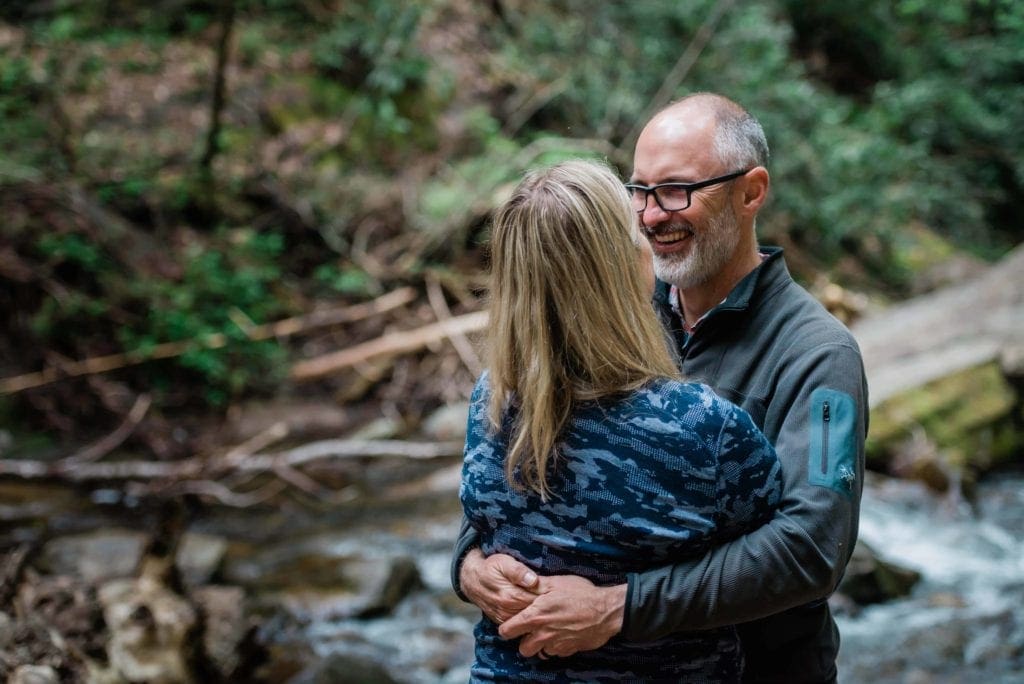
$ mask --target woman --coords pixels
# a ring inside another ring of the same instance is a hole
[[[781,475],[774,451],[746,414],[702,385],[682,382],[651,303],[650,246],[639,235],[624,187],[609,169],[593,162],[571,161],[526,176],[493,221],[488,368],[477,383],[471,398],[461,497],[468,520],[479,531],[483,553],[508,553],[541,574],[577,574],[601,585],[624,583],[626,574],[698,554],[769,519],[781,495]],[[471,670],[471,681],[654,681],[739,682],[743,661],[734,628],[673,635],[654,642],[636,643],[614,638],[599,649],[563,658],[527,658],[520,655],[515,641],[502,641],[494,623],[484,617],[475,628],[476,658]]]

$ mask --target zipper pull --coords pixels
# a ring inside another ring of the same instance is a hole
[[[830,421],[830,405],[827,401],[823,403],[823,419],[826,423]]]

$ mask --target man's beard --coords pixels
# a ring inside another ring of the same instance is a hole
[[[692,233],[690,250],[684,256],[679,254],[659,254],[655,251],[654,268],[657,278],[674,285],[683,290],[704,284],[722,270],[734,253],[740,238],[740,233],[735,214],[730,204],[723,211],[710,217],[705,226],[697,230],[689,222],[673,222],[663,228],[659,228],[657,232],[670,232],[678,230],[685,230]]]

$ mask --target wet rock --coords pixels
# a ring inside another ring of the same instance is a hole
[[[987,670],[996,671],[1007,664],[1020,661],[1024,656],[1024,632],[1009,610],[992,615],[978,616],[961,613],[933,626],[927,633],[917,633],[909,638],[900,646],[905,657],[912,657],[917,664],[935,671],[953,664],[970,666],[972,671],[979,672]]]
[[[107,529],[82,534],[59,537],[46,543],[35,565],[47,574],[76,576],[87,582],[96,582],[133,575],[140,559],[147,540],[145,533],[121,529]]]
[[[896,477],[920,481],[933,491],[940,493],[947,493],[956,477],[952,467],[943,458],[934,442],[929,439],[923,430],[918,429],[894,447],[894,451],[890,464],[890,470]]]
[[[224,681],[244,681],[252,670],[264,660],[266,654],[255,642],[256,624],[249,619],[246,596],[241,588],[225,586],[204,586],[191,593],[192,602],[201,608],[204,623],[203,645],[210,662]]]
[[[76,576],[87,582],[98,583],[113,579],[130,577],[135,574],[150,535],[132,530],[111,528],[86,533],[55,538],[44,546],[35,565],[46,574]],[[213,536],[197,533],[184,533],[176,555],[176,563],[185,583],[194,586],[208,582],[219,568],[227,548],[227,541]]]
[[[252,677],[252,681],[261,682],[286,682],[294,684],[296,677],[310,667],[310,663],[316,662],[318,658],[313,651],[307,640],[287,640],[267,645],[265,661],[259,666]]]
[[[357,612],[356,617],[371,617],[390,613],[406,596],[419,589],[423,588],[423,583],[416,565],[412,559],[407,557],[398,557],[391,561],[386,575],[378,575],[365,585],[366,595],[369,599],[364,607]],[[378,580],[383,576],[383,581]]]
[[[344,682],[348,684],[398,684],[398,680],[394,679],[384,666],[367,656],[337,653],[329,656],[293,679],[291,684],[334,684],[338,682]]]
[[[306,575],[292,574],[284,584],[286,566],[281,566],[264,576],[254,571],[263,586],[263,579],[269,577],[279,590],[265,593],[264,604],[279,605],[300,621],[375,617],[388,614],[409,594],[424,586],[415,562],[407,557],[385,558],[344,558],[324,556],[317,557],[307,556],[302,563]],[[308,574],[311,566],[315,569],[314,574]]]
[[[225,556],[227,548],[227,542],[223,538],[199,533],[185,533],[176,554],[176,564],[186,585],[196,586],[208,583],[218,570]]]
[[[56,670],[49,666],[23,665],[16,669],[9,680],[9,684],[59,684],[60,679]]]
[[[424,438],[439,441],[463,441],[466,435],[468,408],[468,402],[459,402],[442,406],[424,420],[421,428]]]
[[[229,583],[245,585],[258,590],[274,590],[297,586],[310,589],[323,588],[342,588],[348,590],[354,587],[346,567],[350,559],[320,552],[307,550],[291,545],[284,546],[245,557],[229,557],[226,561],[223,574]]]
[[[197,613],[190,603],[154,578],[143,576],[137,579],[115,580],[107,583],[100,588],[99,597],[110,634],[108,653],[111,668],[128,681],[143,681],[155,684],[189,683],[194,681],[192,659],[195,649],[190,637],[197,622]]]
[[[838,591],[859,605],[885,602],[908,595],[921,578],[920,573],[880,559],[866,543],[858,541],[842,582]]]

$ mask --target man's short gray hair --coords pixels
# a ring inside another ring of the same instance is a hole
[[[719,107],[715,113],[717,125],[714,140],[715,153],[729,170],[739,170],[762,166],[767,167],[769,159],[769,149],[763,129],[757,119],[741,108]]]

